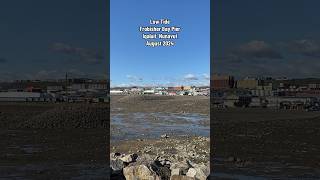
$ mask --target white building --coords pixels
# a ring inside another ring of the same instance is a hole
[[[39,101],[41,98],[41,93],[31,92],[0,92],[0,101],[4,102],[5,101],[17,102],[18,101]]]
[[[101,90],[106,90],[107,88],[107,84],[95,83],[90,84],[80,83],[74,83],[76,84],[72,84],[71,87],[74,90],[86,90],[90,89]]]
[[[63,90],[63,87],[61,86],[47,86],[47,93],[61,91]]]
[[[110,90],[110,94],[123,94],[125,92],[122,90]]]
[[[149,90],[147,90],[143,91],[143,94],[155,94],[155,90],[153,89]]]

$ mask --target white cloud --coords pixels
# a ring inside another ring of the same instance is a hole
[[[197,76],[193,74],[188,74],[184,76],[184,80],[190,81],[193,80],[198,80]]]
[[[204,79],[209,80],[210,80],[210,76],[207,74],[205,73],[202,75]]]

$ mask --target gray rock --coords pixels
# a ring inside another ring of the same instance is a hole
[[[110,167],[111,167],[113,171],[119,171],[120,170],[121,171],[124,166],[123,161],[119,159],[115,159],[117,160],[111,160],[110,163]]]
[[[168,165],[162,165],[159,160],[156,160],[151,164],[150,165],[153,171],[157,173],[161,178],[163,180],[169,180],[171,175],[171,171]]]
[[[171,172],[169,168],[165,166],[161,167],[159,167],[156,173],[161,177],[161,180],[170,180],[171,174]]]

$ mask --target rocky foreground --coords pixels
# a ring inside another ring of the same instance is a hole
[[[162,180],[206,180],[210,174],[209,149],[210,140],[206,137],[179,137],[171,138],[167,135],[163,135],[160,139],[155,140],[145,139],[140,139],[133,141],[123,141],[112,147],[110,158],[111,179],[125,179],[129,180],[138,179],[145,180],[143,179]]]

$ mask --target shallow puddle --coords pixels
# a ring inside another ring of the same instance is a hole
[[[190,135],[205,136],[209,136],[210,130],[209,125],[204,125],[209,123],[202,123],[208,121],[209,122],[209,117],[205,115],[198,114],[192,113],[146,113],[136,112],[138,113],[118,114],[111,114],[111,126],[114,128],[111,133],[111,140],[121,140],[141,138],[158,138],[161,134],[176,135]]]

